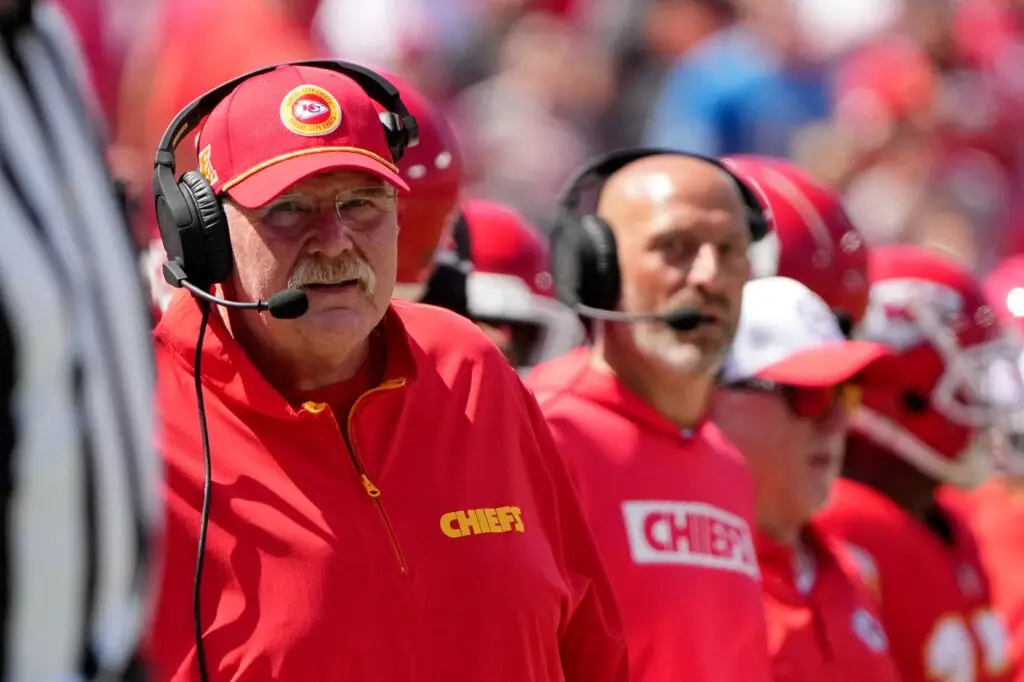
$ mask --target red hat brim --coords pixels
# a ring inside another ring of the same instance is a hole
[[[772,365],[757,373],[757,377],[780,384],[804,387],[825,387],[837,385],[852,379],[878,360],[889,355],[889,350],[882,344],[860,341],[843,341],[823,345],[800,353]]]
[[[268,164],[239,181],[225,183],[226,191],[234,201],[246,208],[255,208],[265,205],[299,181],[321,172],[336,170],[346,170],[365,171],[393,185],[402,193],[409,192],[409,187],[399,174],[376,158],[357,151],[342,151],[333,150],[288,156]]]

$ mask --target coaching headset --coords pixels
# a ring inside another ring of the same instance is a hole
[[[158,224],[168,260],[163,269],[165,278],[172,286],[186,288],[199,302],[202,312],[193,371],[204,460],[204,491],[193,590],[193,612],[197,666],[201,682],[208,682],[200,599],[206,540],[212,494],[212,465],[201,378],[202,347],[212,304],[238,309],[265,310],[276,318],[289,319],[303,315],[309,306],[307,296],[299,289],[289,289],[271,296],[268,300],[249,303],[227,300],[208,293],[211,287],[228,279],[234,265],[227,219],[219,199],[207,179],[197,171],[185,172],[180,180],[176,179],[175,151],[185,137],[197,128],[209,114],[245,80],[284,66],[308,66],[337,72],[353,80],[385,110],[380,116],[393,162],[400,160],[406,149],[418,143],[418,125],[401,100],[399,91],[383,77],[364,67],[340,61],[298,61],[261,68],[227,82],[199,97],[177,115],[164,133],[155,156],[153,187]]]
[[[157,220],[168,262],[164,267],[164,278],[174,287],[185,287],[208,302],[221,303],[204,295],[212,285],[228,280],[233,266],[232,250],[226,216],[219,199],[207,179],[197,171],[187,171],[180,179],[176,178],[175,150],[189,133],[197,129],[205,118],[242,83],[251,78],[285,66],[308,66],[337,72],[353,80],[385,110],[380,116],[393,161],[398,163],[407,148],[418,143],[418,125],[401,100],[398,89],[379,74],[359,65],[338,61],[296,61],[257,69],[225,83],[199,97],[179,113],[168,126],[156,150],[153,184]],[[267,301],[254,304],[239,304],[228,306],[269,309],[272,315],[278,310]],[[294,303],[279,312],[295,312]],[[299,297],[288,291],[287,298],[293,300]]]
[[[694,309],[680,309],[661,315],[633,315],[615,311],[620,296],[621,282],[615,235],[606,221],[592,212],[582,213],[580,207],[583,193],[601,184],[617,171],[636,160],[655,155],[673,155],[699,159],[723,171],[735,182],[745,204],[751,240],[757,243],[771,230],[770,216],[754,191],[728,168],[716,159],[698,154],[662,148],[641,147],[613,151],[593,159],[570,179],[559,200],[558,217],[551,235],[551,265],[557,297],[583,317],[610,321],[631,322],[652,320],[664,322],[678,331],[691,330],[701,323],[701,314]]]

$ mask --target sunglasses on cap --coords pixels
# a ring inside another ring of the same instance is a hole
[[[825,419],[834,413],[837,408],[841,408],[848,412],[854,411],[860,404],[862,389],[856,384],[848,382],[832,386],[822,387],[804,387],[781,384],[767,380],[752,378],[723,384],[724,389],[728,390],[758,392],[778,396],[785,402],[790,412],[796,417],[818,421]]]

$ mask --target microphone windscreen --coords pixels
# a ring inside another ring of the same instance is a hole
[[[308,297],[301,291],[297,289],[287,289],[271,296],[267,302],[267,309],[273,317],[280,319],[293,319],[301,316],[307,312],[309,305]]]
[[[687,308],[670,311],[664,315],[664,323],[676,331],[690,331],[699,326],[702,320],[702,315],[697,309]]]

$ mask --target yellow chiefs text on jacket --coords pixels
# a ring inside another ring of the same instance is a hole
[[[444,514],[440,517],[440,526],[443,533],[450,538],[458,538],[473,535],[492,533],[525,532],[520,506],[502,506],[495,508],[479,508],[455,511]]]

